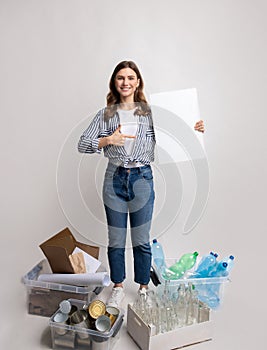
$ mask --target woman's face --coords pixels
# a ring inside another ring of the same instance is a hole
[[[134,93],[139,84],[139,80],[136,75],[135,71],[130,68],[123,68],[116,74],[115,79],[115,85],[116,89],[120,95],[122,101],[127,99],[127,100],[131,99],[133,102],[133,99]]]

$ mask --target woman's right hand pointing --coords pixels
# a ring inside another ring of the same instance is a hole
[[[136,138],[136,136],[124,134],[121,133],[121,125],[119,125],[119,126],[114,132],[111,136],[107,137],[109,138],[109,144],[117,146],[124,146],[125,140],[127,138]]]

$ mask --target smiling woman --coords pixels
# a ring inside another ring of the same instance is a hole
[[[134,115],[139,115],[146,114],[150,113],[150,109],[148,105],[147,101],[143,92],[144,85],[142,77],[140,72],[137,66],[134,62],[130,61],[122,61],[115,68],[110,80],[109,86],[110,90],[107,96],[107,108],[105,112],[105,119],[113,116],[119,104],[127,104],[129,105],[124,107],[131,109],[134,106],[130,103],[137,102],[138,104],[137,109]]]
[[[130,68],[125,68],[120,70],[116,76],[115,81],[115,86],[117,90],[120,94],[121,99],[121,103],[126,103],[130,101],[133,94],[134,94],[138,87],[140,79],[138,79],[136,73]]]
[[[154,190],[153,175],[150,163],[154,160],[155,136],[151,111],[143,92],[144,83],[139,70],[135,63],[131,61],[122,61],[115,68],[110,80],[109,86],[110,90],[107,96],[107,106],[99,111],[89,126],[84,132],[80,138],[78,150],[84,153],[101,153],[102,149],[109,162],[106,170],[103,188],[103,201],[106,214],[108,229],[108,257],[111,279],[114,284],[111,296],[106,304],[118,307],[124,295],[123,284],[126,276],[125,265],[125,251],[128,216],[130,221],[132,246],[134,261],[134,281],[140,285],[139,293],[146,295],[147,288],[150,278],[151,257],[150,236],[150,230],[154,204]],[[203,123],[201,122],[194,128],[199,131]]]
[[[150,230],[154,204],[154,191],[152,170],[150,164],[154,159],[155,137],[151,111],[143,92],[143,80],[139,70],[133,61],[122,61],[115,68],[112,74],[109,85],[110,90],[107,96],[107,107],[99,111],[80,139],[78,147],[80,152],[89,153],[99,153],[104,149],[104,155],[110,159],[106,170],[103,188],[103,200],[107,218],[109,242],[108,247],[108,256],[111,280],[114,284],[111,296],[107,303],[109,305],[118,306],[124,295],[123,282],[126,276],[125,265],[125,250],[128,215],[130,219],[131,233],[134,261],[134,281],[140,285],[140,292],[145,293],[150,279],[151,256],[150,239]]]

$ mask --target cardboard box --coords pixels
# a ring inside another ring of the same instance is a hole
[[[127,330],[130,335],[139,347],[140,349],[145,350],[172,350],[199,343],[209,341],[212,339],[212,321],[208,318],[210,320],[203,322],[179,328],[169,332],[152,335],[151,328],[138,316],[130,305],[128,305],[127,322]]]
[[[76,247],[81,249],[95,258],[98,259],[99,253],[99,247],[88,245],[77,241],[72,234],[68,228],[66,228],[60,232],[41,244],[40,247],[48,260],[53,273],[75,273],[69,257],[72,253]]]
[[[65,299],[73,298],[88,302],[103,290],[104,287],[98,286],[78,286],[40,281],[38,279],[39,275],[53,273],[74,273],[72,265],[69,258],[75,248],[78,247],[98,260],[99,252],[99,247],[88,245],[77,241],[68,228],[64,229],[40,245],[40,247],[47,258],[43,260],[36,265],[22,278],[22,282],[26,285],[27,291],[27,296],[28,312],[31,314],[50,317],[57,309],[60,302]],[[102,272],[107,271],[101,264],[97,271]]]

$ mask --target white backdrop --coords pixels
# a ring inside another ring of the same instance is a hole
[[[0,324],[0,349],[40,349],[48,347],[42,335],[47,324],[47,318],[27,315],[24,288],[19,279],[44,256],[37,245],[68,225],[78,239],[80,234],[71,227],[63,213],[58,200],[56,181],[57,160],[64,141],[73,128],[104,105],[111,73],[117,63],[125,59],[135,60],[144,76],[146,94],[197,87],[201,115],[206,125],[205,144],[210,170],[210,197],[205,213],[196,228],[188,235],[180,235],[173,225],[161,239],[168,256],[197,249],[202,253],[213,249],[224,255],[232,252],[236,257],[236,265],[232,273],[232,283],[227,286],[223,308],[218,314],[213,342],[198,345],[199,349],[262,349],[265,341],[263,324],[267,310],[264,293],[266,284],[263,279],[266,253],[266,128],[265,123],[266,77],[266,16],[267,4],[265,0],[202,0],[136,1],[132,3],[118,0],[109,1],[63,0],[0,0],[0,54],[1,164],[1,234],[2,240],[0,260],[2,280],[0,292],[2,302]],[[117,349],[136,349],[135,345],[128,336],[124,327]],[[132,257],[128,251],[128,281],[132,280]],[[106,254],[103,248],[100,255],[105,263]],[[128,284],[128,292],[135,290],[136,286]]]

